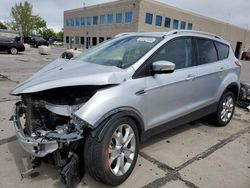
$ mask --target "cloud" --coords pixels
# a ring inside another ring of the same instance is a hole
[[[210,17],[237,25],[241,27],[248,28],[250,29],[250,16],[249,12],[250,8],[250,0],[240,0],[234,1],[224,0],[214,1],[216,0],[157,0],[176,7],[187,10],[206,16]],[[63,26],[63,11],[81,7],[82,7],[84,2],[86,7],[87,6],[101,3],[110,2],[111,0],[55,0],[26,0],[33,5],[33,10],[34,14],[38,14],[47,22],[47,26],[54,29],[58,32]],[[8,20],[11,8],[16,3],[22,2],[19,0],[0,0],[0,20],[3,21]]]

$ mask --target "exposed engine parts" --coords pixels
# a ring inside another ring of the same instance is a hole
[[[241,85],[239,97],[239,99],[237,103],[240,107],[248,109],[249,112],[250,110],[250,84],[248,83],[242,82]]]
[[[39,166],[41,161],[45,160],[53,163],[59,171],[61,181],[69,187],[73,187],[80,181],[83,174],[81,171],[81,161],[82,146],[84,135],[88,130],[87,126],[84,125],[84,122],[78,120],[74,114],[89,98],[94,93],[91,91],[85,91],[85,97],[75,97],[78,95],[76,94],[73,98],[72,93],[63,92],[61,98],[58,94],[54,97],[53,90],[34,94],[22,96],[22,101],[17,102],[14,107],[14,112],[12,118],[16,130],[16,134],[19,141],[24,150],[33,155],[34,167]],[[68,100],[62,102],[62,98],[65,98],[66,93]],[[78,93],[83,94],[83,91],[79,91]]]

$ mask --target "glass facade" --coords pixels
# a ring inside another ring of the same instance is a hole
[[[113,22],[113,14],[108,14],[107,17],[107,22],[108,24],[112,24]]]
[[[92,17],[87,17],[87,25],[91,25],[92,21]]]
[[[178,29],[179,25],[179,20],[174,19],[173,22],[173,29]]]
[[[165,17],[165,21],[164,26],[168,28],[170,28],[171,23],[171,19],[169,17]]]
[[[93,25],[97,25],[98,23],[98,16],[93,16]]]
[[[162,24],[162,16],[156,15],[156,19],[155,24],[157,26],[161,26]]]
[[[185,21],[181,21],[181,25],[180,29],[186,29],[186,22]]]
[[[131,12],[126,12],[125,15],[125,23],[131,23],[133,18],[133,13]]]
[[[121,24],[122,22],[122,13],[116,13],[116,23]]]
[[[105,24],[105,15],[101,15],[100,18],[100,22],[101,26],[103,24]]]
[[[150,13],[146,13],[145,18],[145,23],[148,24],[152,24],[153,16],[154,15]]]
[[[188,27],[187,28],[188,30],[192,30],[193,24],[192,23],[188,23]]]

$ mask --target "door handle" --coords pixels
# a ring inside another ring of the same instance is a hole
[[[189,81],[195,79],[196,76],[192,74],[188,74],[190,75],[187,75],[186,80]]]
[[[225,68],[224,67],[220,67],[220,69],[222,72]]]

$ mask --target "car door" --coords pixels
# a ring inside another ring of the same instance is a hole
[[[201,102],[200,103],[200,106],[203,107],[207,106],[216,102],[216,96],[220,86],[221,80],[221,72],[222,67],[220,61],[219,63],[217,52],[213,40],[208,39],[204,38],[194,38],[195,42],[197,51],[198,75],[196,79],[199,92],[200,95],[197,96],[197,101]]]
[[[146,85],[144,99],[146,103],[146,129],[149,129],[178,118],[189,113],[195,109],[196,105],[196,77],[198,73],[195,64],[195,60],[193,54],[193,47],[191,38],[187,37],[182,37],[180,38],[175,38],[168,42],[155,53],[150,59],[147,63],[147,69],[151,69],[150,68],[153,63],[157,61],[164,60],[169,61],[175,64],[175,70],[173,73],[165,74],[155,74],[155,75],[146,77]]]

